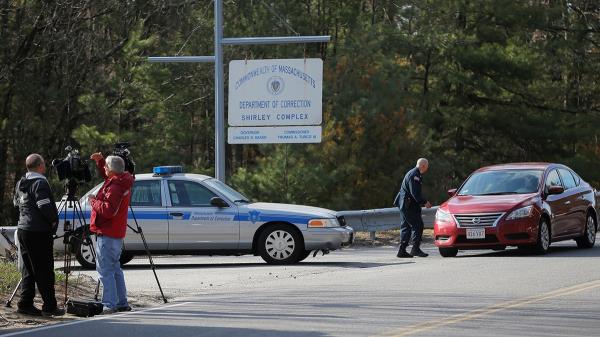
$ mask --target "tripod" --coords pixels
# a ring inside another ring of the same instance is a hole
[[[87,244],[92,246],[92,254],[95,260],[95,251],[92,244],[91,235],[89,231],[81,205],[75,195],[77,188],[77,180],[70,178],[65,185],[66,193],[58,208],[58,213],[61,214],[61,211],[64,211],[63,227],[64,226],[63,242],[65,249],[63,261],[63,267],[65,275],[64,304],[68,299],[68,280],[72,265],[72,253],[75,253],[75,248],[83,244]],[[81,228],[81,236],[74,235],[76,228]],[[73,208],[70,221],[68,218],[67,209]]]
[[[159,280],[157,276],[155,265],[146,240],[142,229],[138,222],[132,207],[130,203],[129,208],[134,220],[136,226],[135,230],[131,225],[127,224],[127,225],[134,233],[139,234],[141,238],[152,269],[153,273],[161,294],[164,303],[167,303],[167,300],[164,294]],[[95,299],[98,300],[99,298],[100,280],[98,280],[95,293]]]

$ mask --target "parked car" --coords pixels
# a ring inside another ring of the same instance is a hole
[[[179,173],[182,167],[156,167],[153,174],[137,174],[132,193],[129,223],[121,260],[122,264],[129,262],[135,255],[146,255],[141,236],[135,233],[134,215],[142,229],[152,254],[185,255],[238,255],[249,254],[260,255],[268,264],[287,264],[302,261],[313,251],[329,252],[351,244],[353,240],[353,229],[345,224],[343,217],[338,217],[335,211],[315,207],[286,204],[254,202],[220,181],[205,175]],[[78,244],[75,250],[75,256],[80,264],[87,268],[94,268],[95,263],[90,244]],[[100,183],[80,199],[83,217],[89,225],[90,212],[86,196],[91,193],[95,194],[101,188]],[[58,235],[62,234],[65,219],[73,222],[73,209],[68,207],[66,212],[61,212]],[[56,239],[55,249],[60,250],[64,247],[62,239]],[[78,226],[75,232],[80,237],[84,228]]]
[[[472,173],[458,189],[449,190],[450,199],[441,204],[436,214],[434,229],[435,244],[443,257],[453,257],[462,249],[503,249],[508,246],[514,246],[544,255],[548,250],[551,242],[574,239],[580,248],[590,248],[594,246],[598,225],[596,207],[595,190],[577,174],[565,165],[546,163],[516,163],[490,166],[479,169]]]

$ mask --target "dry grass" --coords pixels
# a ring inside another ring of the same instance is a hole
[[[356,232],[355,237],[354,246],[395,246],[399,245],[400,230],[389,230],[387,231],[376,232],[375,241],[371,240],[369,232]],[[425,229],[423,233],[423,242],[433,242],[433,229]]]
[[[10,293],[12,291],[19,281],[21,276],[17,268],[16,264],[10,262],[4,261],[0,261],[0,295],[3,297]]]
[[[34,327],[73,319],[75,317],[69,315],[59,318],[52,318],[34,317],[20,314],[15,311],[18,304],[20,291],[17,291],[16,295],[12,301],[12,308],[6,308],[5,304],[20,280],[21,275],[14,263],[4,262],[0,264],[0,283],[2,286],[0,294],[2,299],[0,310],[0,328],[7,328],[12,329]],[[93,294],[95,289],[95,282],[91,277],[84,275],[69,275],[68,294],[69,298],[93,298]],[[64,302],[65,274],[60,271],[55,271],[55,295],[59,305]],[[33,304],[40,309],[42,305],[41,296],[37,293]]]

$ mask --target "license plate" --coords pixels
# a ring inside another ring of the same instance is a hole
[[[469,239],[485,239],[485,228],[467,228],[466,231],[466,238]]]

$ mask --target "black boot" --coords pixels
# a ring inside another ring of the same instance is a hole
[[[42,316],[42,311],[33,305],[30,306],[18,306],[17,311],[19,313],[32,316]]]
[[[428,257],[428,254],[424,252],[420,249],[420,243],[417,243],[413,244],[410,255],[414,256],[423,257]]]
[[[399,250],[397,254],[397,257],[400,258],[411,258],[414,256],[410,254],[406,251],[406,246],[401,245]]]
[[[55,309],[47,311],[46,310],[42,310],[41,315],[44,317],[54,317],[61,316],[65,315],[65,310],[57,307]]]

